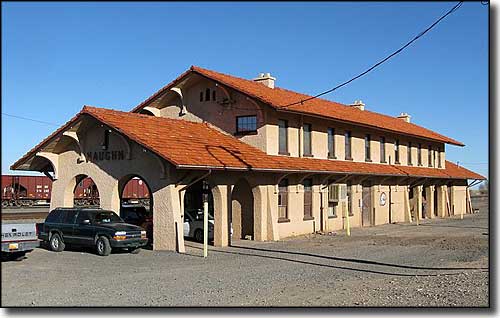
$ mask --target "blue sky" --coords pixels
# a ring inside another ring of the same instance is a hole
[[[192,65],[200,66],[246,78],[253,78],[260,72],[269,72],[277,77],[277,86],[312,94],[331,88],[364,70],[399,47],[428,26],[457,2],[412,2],[263,3],[8,3],[2,2],[2,112],[58,124],[66,122],[86,104],[128,111]],[[463,142],[467,147],[447,146],[447,158],[487,176],[488,148],[488,7],[478,2],[465,2],[463,6],[405,51],[366,76],[325,97],[346,104],[361,98],[368,109],[391,115],[408,112],[413,122]],[[2,115],[2,173],[14,173],[8,169],[12,163],[58,127],[18,119]]]

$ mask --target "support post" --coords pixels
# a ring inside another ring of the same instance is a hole
[[[345,213],[346,227],[346,232],[348,237],[350,237],[350,228],[349,213],[346,204],[346,202],[342,202],[342,206]]]
[[[204,180],[203,183],[203,203],[204,215],[203,226],[204,233],[203,255],[205,259],[208,255],[208,193],[209,189],[208,182]]]

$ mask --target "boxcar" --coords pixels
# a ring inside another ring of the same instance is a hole
[[[51,179],[45,176],[28,176],[2,175],[1,183],[2,191],[2,207],[6,207],[13,206],[17,207],[24,206],[31,206],[39,204],[49,204],[51,196],[52,183]],[[99,193],[97,187],[91,178],[85,178],[78,183],[74,190],[74,204],[77,206],[99,206]],[[149,191],[145,183],[140,178],[132,178],[125,187],[122,194],[122,202],[127,203],[140,203],[145,205],[149,205]]]

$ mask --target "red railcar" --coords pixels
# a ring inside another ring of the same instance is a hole
[[[2,207],[11,206],[30,206],[39,203],[46,203],[50,202],[52,182],[47,176],[26,176],[2,175],[1,183],[2,189]]]
[[[31,206],[37,204],[46,204],[50,203],[52,185],[52,181],[47,176],[26,176],[2,175],[1,183],[2,189],[2,207],[15,206]],[[97,187],[91,178],[85,178],[78,183],[74,190],[75,205],[82,206],[99,206],[99,193]],[[141,203],[145,205],[149,205],[149,191],[144,181],[138,178],[133,178],[128,182],[123,191],[121,200],[125,203]]]

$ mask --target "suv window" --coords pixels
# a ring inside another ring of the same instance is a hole
[[[74,224],[77,215],[77,211],[73,210],[66,210],[68,211],[63,211],[65,212],[64,214],[63,223],[70,224]]]
[[[78,213],[78,215],[76,221],[77,224],[82,224],[85,219],[89,220],[91,219],[90,215],[88,211],[83,211],[83,210]]]
[[[141,218],[140,217],[137,213],[138,212],[133,211],[129,211],[125,210],[123,214],[122,212],[122,218],[127,221],[137,221]]]
[[[63,214],[61,210],[52,210],[47,217],[45,222],[52,223],[60,223]]]
[[[118,215],[113,212],[109,211],[104,211],[96,214],[95,218],[95,222],[98,223],[122,223],[123,221]]]

